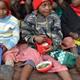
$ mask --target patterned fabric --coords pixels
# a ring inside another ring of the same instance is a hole
[[[8,16],[4,18],[0,19],[0,43],[6,46],[7,49],[11,49],[13,47],[18,43],[19,37],[19,22],[16,18],[11,15],[9,16]]]
[[[74,67],[74,66],[76,63],[76,58],[77,58],[73,53],[66,51],[61,50],[57,50],[53,52],[52,51],[50,55],[54,58],[58,60],[60,64],[61,64],[65,65],[70,68]]]
[[[16,47],[12,49],[11,50],[6,52],[5,54],[4,52],[4,58],[3,56],[4,61],[10,60],[14,60],[14,62],[20,62],[21,61],[22,62],[30,60],[32,60],[35,64],[36,65],[43,61],[51,61],[53,65],[52,68],[47,72],[58,72],[67,70],[67,68],[66,67],[62,65],[57,61],[53,58],[46,54],[44,55],[40,55],[35,49],[31,48],[30,47],[26,48],[26,44],[23,45],[23,43],[20,49],[19,47],[21,46],[17,47]]]
[[[54,49],[56,49],[60,43],[62,38],[62,36],[60,24],[60,19],[59,18],[53,10],[50,15],[46,18],[43,16],[39,14],[38,13],[36,17],[35,12],[34,12],[31,14],[27,16],[26,17],[24,21],[25,21],[26,25],[25,27],[22,27],[22,38],[31,43],[34,43],[33,38],[34,35],[37,35],[44,34],[50,37],[50,39],[51,37],[54,43]]]

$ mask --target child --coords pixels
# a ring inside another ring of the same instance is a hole
[[[14,63],[19,65],[17,66],[21,68],[22,68],[22,72],[20,73],[21,75],[19,78],[19,80],[28,80],[33,70],[35,69],[36,65],[43,61],[51,61],[53,66],[48,72],[51,72],[49,73],[54,72],[58,72],[58,73],[62,79],[63,80],[72,80],[68,72],[68,69],[64,66],[60,64],[59,63],[59,62],[52,58],[48,55],[47,54],[43,55],[41,55],[34,49],[30,47],[27,47],[29,46],[25,43],[22,43],[13,48],[9,51],[6,52],[6,54],[5,52],[3,56],[4,62],[8,60],[10,62],[5,65],[15,66],[14,65]],[[16,75],[15,73],[14,75]]]
[[[12,74],[13,74],[13,70],[11,66],[1,65],[2,60],[2,56],[4,53],[5,52],[9,50],[15,46],[18,42],[19,38],[19,22],[15,17],[11,15],[10,8],[9,3],[10,5],[10,0],[0,0],[0,46],[2,49],[2,55],[0,51],[0,64],[1,66],[0,67],[3,69],[0,71],[1,73],[0,74],[6,77],[6,80],[11,80]],[[9,74],[9,78],[8,76]],[[4,74],[5,73],[7,74]]]
[[[26,17],[24,21],[25,21],[26,25],[23,29],[22,32],[22,36],[24,40],[30,44],[28,45],[34,45],[35,43],[39,43],[39,44],[43,42],[44,42],[47,37],[51,38],[54,45],[52,46],[50,46],[52,45],[48,46],[48,48],[47,52],[54,50],[54,51],[59,47],[62,37],[61,29],[60,25],[60,21],[58,17],[55,13],[56,12],[52,11],[52,7],[53,1],[51,0],[40,0],[36,1],[38,0],[33,0],[33,4],[34,12]],[[58,63],[57,62],[55,59],[50,57],[49,55],[45,54],[40,56],[42,57],[41,58],[44,60],[52,60],[53,62],[54,67],[53,68],[52,66],[53,70],[49,70],[48,72],[58,72],[58,73],[61,77],[63,80],[72,80],[68,72],[65,67],[63,69],[63,65],[61,65]],[[56,69],[57,67],[57,71],[54,70],[54,68]],[[55,67],[56,62],[57,64]],[[60,65],[61,67],[58,66]]]
[[[62,26],[62,30],[64,38],[65,37],[69,36],[73,38],[77,47],[78,51],[79,54],[80,52],[79,48],[80,44],[79,37],[80,31],[80,26],[79,28],[80,24],[79,20],[80,22],[79,16],[80,18],[80,5],[79,7],[80,3],[80,0],[75,1],[77,0],[72,0],[72,4],[69,5],[71,6],[69,6],[65,9],[64,10],[64,11],[61,18]],[[70,16],[70,17],[69,18],[69,16]],[[75,21],[75,22],[74,23],[74,21]]]
[[[39,53],[35,50],[29,47],[28,46],[25,42],[26,41],[22,42],[21,42],[16,46],[10,50],[5,53],[4,52],[3,58],[6,65],[9,65],[13,67],[17,64],[17,68],[18,67],[22,68],[21,76],[19,76],[19,80],[28,80],[31,73],[35,67],[35,65],[36,65],[41,61],[42,61],[40,58],[40,57]],[[14,80],[16,80],[15,77],[16,74],[14,72]],[[36,55],[37,54],[39,55]]]
[[[13,15],[12,17],[11,13],[9,9],[10,9],[9,3],[10,5],[10,0],[0,0],[0,43],[2,46],[1,47],[3,48],[3,52],[4,52],[11,49],[12,48],[18,43],[19,37],[19,22]]]
[[[65,8],[61,17],[62,26],[62,30],[64,38],[68,36],[72,38],[74,41],[75,42],[78,53],[80,55],[80,0],[72,0],[72,2],[66,9]],[[78,61],[80,61],[80,57],[78,58],[77,62],[77,66],[80,66],[80,64],[79,65],[78,62],[79,64],[80,62],[79,63]],[[70,16],[70,17],[69,18],[69,16]]]

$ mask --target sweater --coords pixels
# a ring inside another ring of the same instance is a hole
[[[19,22],[16,18],[11,15],[7,16],[3,18],[0,18],[0,44],[4,45],[7,49],[11,49],[12,48],[18,43],[19,37]]]
[[[44,15],[38,14],[36,16],[34,12],[31,12],[33,13],[27,16],[26,17],[24,20],[26,24],[26,26],[24,27],[22,27],[22,38],[28,42],[29,43],[30,43],[34,44],[33,37],[34,35],[38,35],[42,34],[46,35],[52,39],[54,45],[54,49],[55,49],[59,46],[63,36],[61,30],[60,19],[59,18],[53,10],[50,14],[51,15],[49,15],[46,17],[42,16]]]

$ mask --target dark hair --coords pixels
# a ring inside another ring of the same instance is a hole
[[[27,0],[23,0],[25,1],[25,4],[20,4],[20,0],[16,1],[15,1],[13,5],[11,5],[11,9],[12,15],[13,15],[19,19],[22,19],[23,20],[27,14],[31,13],[33,9],[32,8],[32,3],[28,4],[27,5]]]

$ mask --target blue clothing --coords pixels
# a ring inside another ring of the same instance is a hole
[[[10,15],[11,16],[7,16],[3,18],[0,18],[0,43],[4,45],[7,49],[11,49],[12,48],[18,43],[19,39],[19,22],[14,16]]]

